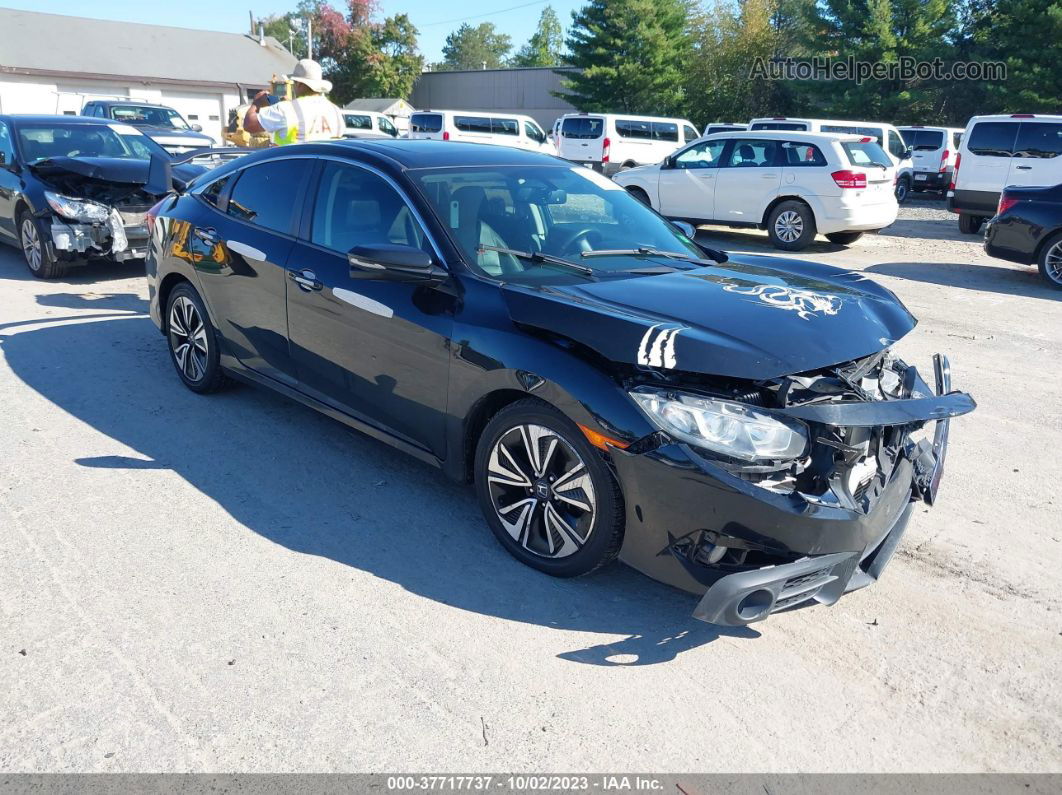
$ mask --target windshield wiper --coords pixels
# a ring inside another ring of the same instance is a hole
[[[535,264],[547,263],[562,266],[588,276],[592,276],[596,273],[593,268],[558,257],[540,252],[531,252],[488,245],[480,245],[477,250],[480,253],[491,251],[513,256]]]
[[[716,265],[716,261],[677,252],[664,251],[651,247],[644,246],[634,249],[599,250],[582,252],[581,256],[585,258],[616,256],[636,256],[659,257],[705,265]]]

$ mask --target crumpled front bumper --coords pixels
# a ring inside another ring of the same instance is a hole
[[[793,408],[789,413],[811,423],[840,426],[904,425],[936,420],[933,437],[912,445],[900,456],[876,502],[866,513],[797,494],[780,494],[744,482],[672,444],[643,455],[613,455],[613,459],[624,490],[629,515],[641,527],[629,527],[620,556],[628,564],[657,579],[703,595],[693,617],[721,625],[743,625],[765,619],[772,613],[806,603],[834,604],[844,593],[869,585],[881,575],[905,531],[916,499],[931,504],[936,500],[946,456],[950,418],[973,410],[976,404],[967,394],[952,391],[948,360],[939,354],[934,360],[936,382],[934,390],[917,377],[911,398],[885,401],[812,404]],[[697,545],[709,533],[721,546],[736,545],[774,555],[778,563],[734,572],[696,564],[680,552]]]

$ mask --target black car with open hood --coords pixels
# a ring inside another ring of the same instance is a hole
[[[21,247],[31,273],[42,278],[58,277],[70,267],[101,259],[124,260],[144,257],[147,239],[146,215],[148,210],[174,187],[183,188],[207,168],[202,165],[170,163],[171,155],[134,127],[117,123],[66,116],[0,116],[0,240]],[[164,183],[151,177],[151,159],[171,166]]]
[[[650,576],[700,595],[695,616],[718,624],[746,624],[798,605],[832,602],[879,577],[900,542],[916,503],[934,504],[939,494],[951,420],[975,409],[971,396],[952,389],[949,361],[938,354],[928,378],[898,357],[893,348],[917,323],[895,295],[857,272],[780,258],[728,254],[699,246],[682,227],[662,218],[603,176],[555,158],[508,148],[424,141],[364,141],[301,145],[260,152],[217,168],[157,208],[146,262],[152,319],[167,339],[177,377],[200,394],[221,389],[231,377],[267,386],[436,466],[458,481],[473,481],[488,525],[504,549],[531,567],[561,577],[583,575],[617,558]]]

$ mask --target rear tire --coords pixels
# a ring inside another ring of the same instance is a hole
[[[1049,285],[1055,289],[1062,290],[1062,231],[1048,239],[1041,249],[1038,259],[1038,266],[1040,274]]]
[[[197,393],[204,394],[221,390],[229,384],[229,380],[225,375],[220,365],[220,353],[217,335],[200,296],[190,283],[183,282],[172,289],[167,301],[166,312],[166,332],[171,359],[178,375],[187,388]]]
[[[19,240],[28,269],[36,278],[45,279],[52,279],[61,277],[65,274],[67,269],[64,263],[58,261],[46,242],[46,238],[42,230],[42,225],[29,211],[24,209],[19,214],[18,218]]]
[[[625,523],[624,505],[619,486],[599,451],[591,446],[577,426],[555,408],[536,399],[523,399],[502,409],[490,420],[477,442],[473,476],[481,508],[492,531],[501,545],[521,563],[558,578],[585,575],[612,561],[620,551]]]
[[[964,213],[959,215],[958,222],[959,231],[964,234],[978,234],[985,219],[981,216],[976,216]]]
[[[859,240],[863,235],[864,231],[848,231],[844,232],[837,232],[824,235],[830,242],[841,245],[849,245]]]
[[[810,207],[802,202],[790,200],[780,203],[770,214],[767,226],[768,235],[771,243],[777,248],[789,251],[803,250],[814,241],[816,230],[814,215]]]

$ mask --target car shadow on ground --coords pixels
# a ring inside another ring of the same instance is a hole
[[[882,237],[888,237],[923,240],[938,240],[962,243],[973,243],[981,246],[982,240],[980,235],[965,234],[959,231],[955,217],[948,219],[922,219],[912,218],[900,219],[876,234]]]
[[[71,267],[62,278],[50,279],[46,283],[83,285],[136,277],[144,275],[144,262],[141,258],[120,263],[107,260],[93,261],[83,266]],[[0,280],[21,281],[37,281],[26,265],[20,249],[5,245],[0,245]]]
[[[460,609],[551,628],[623,636],[617,640],[562,652],[560,659],[595,665],[649,665],[663,662],[722,637],[755,638],[760,634],[751,629],[713,627],[690,617],[698,598],[655,582],[617,563],[590,577],[559,581],[517,563],[496,543],[480,513],[472,489],[448,481],[442,473],[315,412],[262,389],[241,386],[213,396],[194,395],[181,385],[171,367],[164,340],[143,313],[49,320],[50,324],[8,322],[0,343],[7,364],[29,387],[99,432],[136,451],[136,456],[109,455],[77,459],[82,466],[123,470],[172,469],[248,529],[294,552],[324,557],[393,582],[414,593]],[[94,299],[71,294],[42,296],[40,302],[71,309],[94,309]],[[137,306],[141,298],[111,293],[113,308]],[[145,498],[165,500],[165,493]]]
[[[1036,268],[1017,265],[1011,266],[1001,266],[967,263],[885,262],[864,267],[863,272],[982,292],[993,292],[1062,302],[1062,291],[1054,289],[1046,284]]]
[[[822,237],[818,237],[806,248],[798,252],[785,251],[774,247],[769,241],[765,234],[758,233],[750,229],[733,230],[725,227],[706,226],[697,228],[696,243],[710,248],[762,254],[781,257],[800,258],[802,254],[835,252],[844,250],[848,247],[832,243]]]

